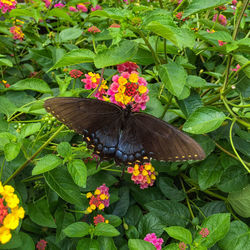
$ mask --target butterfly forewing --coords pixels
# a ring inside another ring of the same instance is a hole
[[[174,127],[163,121],[157,118],[147,114],[141,113],[134,113],[135,120],[135,124],[139,137],[142,138],[142,144],[144,148],[147,153],[152,153],[152,158],[157,160],[170,161],[200,160],[205,158],[205,154],[202,148],[197,142],[187,135]]]

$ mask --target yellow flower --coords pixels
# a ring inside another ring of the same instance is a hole
[[[133,83],[137,83],[139,78],[138,79],[138,75],[135,73],[131,73],[129,77],[129,81],[131,81]]]
[[[118,102],[122,102],[123,100],[123,95],[120,93],[116,93],[115,96],[115,100]]]
[[[2,80],[2,81],[5,85],[7,82],[6,80]]]
[[[87,74],[90,76],[94,76],[94,73],[90,72]]]
[[[13,214],[8,214],[4,219],[3,224],[5,227],[13,230],[17,228],[19,223],[19,218]]]
[[[0,226],[0,242],[3,244],[8,243],[12,236],[9,229],[4,227],[3,225],[1,228]]]
[[[88,206],[87,211],[90,213],[93,211],[90,206],[89,208]]]
[[[147,171],[150,170],[153,172],[154,171],[150,169],[152,168],[151,164],[145,164],[145,168]]]
[[[106,222],[108,225],[109,221],[110,220],[105,220],[105,224]]]
[[[14,188],[13,187],[9,185],[5,185],[4,187],[4,191],[7,193],[13,193],[14,192]]]
[[[103,95],[103,100],[107,102],[110,102],[110,99],[108,97],[104,96]]]
[[[126,89],[127,88],[123,85],[120,85],[118,89],[119,94],[120,93],[124,93]]]
[[[149,185],[151,182],[151,180],[149,176],[146,176],[147,182]]]
[[[147,176],[148,174],[149,173],[145,170],[143,170],[142,173],[143,176]]]
[[[12,209],[12,213],[16,215],[17,217],[23,219],[24,217],[25,212],[23,208],[23,207],[18,208],[17,206],[16,208]]]
[[[139,165],[137,164],[135,164],[134,169],[134,170],[138,170],[139,169]]]
[[[87,198],[91,198],[93,196],[91,192],[88,192],[86,195]]]
[[[105,199],[109,199],[109,196],[107,195],[106,194]]]
[[[1,182],[0,183],[0,194],[3,194],[4,190],[4,188]]]
[[[96,189],[94,193],[96,195],[102,194],[100,193],[102,192],[98,189]]]
[[[124,96],[123,102],[126,106],[131,100],[131,96],[124,95],[123,98]]]
[[[120,76],[118,80],[118,83],[121,85],[125,85],[127,83],[127,79],[121,76]]]
[[[105,194],[101,194],[100,197],[101,200],[105,200],[106,196]]]
[[[152,176],[150,176],[152,180],[155,180],[156,178],[157,177],[153,174],[150,175]]]
[[[96,205],[92,204],[91,203],[90,207],[93,211],[94,210],[96,209]]]
[[[10,208],[15,208],[19,203],[19,199],[16,194],[14,194],[7,196],[5,199],[5,200]]]
[[[142,85],[140,85],[138,91],[139,89],[139,91],[141,94],[146,93],[147,89],[147,87]]]
[[[105,207],[103,203],[101,203],[98,207],[99,210],[105,209],[103,208]]]
[[[138,170],[134,170],[133,173],[134,176],[138,176],[140,173],[140,171]]]

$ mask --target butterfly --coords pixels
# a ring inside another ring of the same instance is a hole
[[[131,106],[127,105],[125,109],[115,104],[95,99],[63,97],[57,97],[46,100],[44,106],[46,110],[71,129],[82,135],[84,140],[87,144],[88,148],[93,150],[95,154],[99,155],[100,161],[114,159],[118,165],[131,165],[138,163],[149,162],[151,158],[161,161],[172,161],[201,160],[205,158],[205,153],[199,144],[193,139],[179,130],[165,122],[155,117],[145,113],[137,112],[133,112]]]

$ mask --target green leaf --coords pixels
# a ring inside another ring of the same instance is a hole
[[[156,249],[154,245],[151,243],[143,240],[137,239],[129,239],[128,244],[129,250],[154,250]]]
[[[167,177],[160,177],[159,182],[159,187],[162,192],[166,198],[170,199],[171,200],[181,201],[185,199],[185,193],[181,190],[180,190],[173,184],[173,180]]]
[[[5,66],[12,67],[13,66],[12,62],[8,59],[2,58],[0,58],[0,66]]]
[[[85,236],[89,234],[90,226],[85,222],[76,222],[66,227],[63,231],[68,237],[81,237]]]
[[[32,203],[28,205],[28,213],[31,220],[35,223],[41,226],[45,227],[56,228],[56,225],[52,216],[49,209],[48,203],[46,199],[43,199],[36,202],[37,203]]]
[[[210,231],[209,232],[208,236],[203,238],[202,237],[201,235],[197,233],[197,234],[194,241],[209,248],[213,246],[213,245],[224,237],[227,233],[229,229],[230,225],[230,214],[228,213],[219,213],[210,216],[205,219],[201,226],[202,228],[206,228]]]
[[[100,250],[100,245],[98,241],[94,239],[86,238],[79,240],[77,244],[76,250]]]
[[[217,186],[221,191],[226,192],[230,192],[239,191],[246,187],[248,183],[248,177],[246,172],[244,168],[243,169],[240,163],[236,163],[238,164],[230,167],[229,167],[226,169],[221,177],[220,183]]]
[[[145,237],[146,235],[147,234],[153,232],[157,234],[155,235],[161,235],[163,232],[163,228],[164,224],[157,214],[153,213],[154,212],[149,212],[140,219],[138,226],[138,230],[140,234],[141,237]]]
[[[126,214],[129,206],[130,201],[129,196],[129,188],[124,186],[120,188],[119,193],[119,199],[114,206],[112,214],[122,217]]]
[[[109,224],[110,224],[115,227],[118,227],[122,222],[121,218],[120,217],[115,215],[107,214],[106,216],[105,214],[105,219],[108,219],[109,220]]]
[[[72,151],[71,146],[68,142],[60,142],[62,143],[58,144],[57,149],[57,153],[58,151],[59,155],[65,158],[70,156],[72,155]]]
[[[98,223],[96,227],[95,226],[94,235],[99,236],[114,237],[120,235],[120,232],[113,226],[109,224],[105,223]]]
[[[237,221],[239,220],[231,222],[231,223],[229,231],[225,237],[221,240],[219,242],[219,247],[223,250],[229,250],[227,249],[235,250],[250,249],[250,233],[249,228],[246,224],[241,221]]]
[[[11,142],[6,144],[5,143],[4,150],[5,157],[7,161],[11,161],[15,159],[18,155],[20,151],[21,145],[22,144],[18,143]]]
[[[215,8],[216,7],[232,1],[224,0],[212,0],[214,1],[208,0],[193,0],[184,11],[183,18],[184,18],[190,15],[197,13],[201,11],[204,11],[211,8]]]
[[[41,158],[33,169],[32,171],[32,175],[36,175],[44,173],[49,171],[55,168],[61,164],[62,164],[62,160],[60,158],[53,154],[49,154]]]
[[[55,191],[61,198],[70,203],[75,205],[82,206],[83,204],[83,198],[81,197],[81,193],[78,186],[74,183],[70,175],[67,170],[63,167],[59,167],[61,168],[56,168],[49,172],[44,173],[45,180],[49,187]]]
[[[187,117],[188,117],[197,109],[203,106],[201,98],[199,94],[195,92],[191,92],[190,96],[186,98],[183,100],[178,100],[178,103],[182,111],[185,115]]]
[[[207,133],[212,131],[216,129],[221,126],[221,125],[226,118],[225,114],[222,112],[212,107],[201,107],[193,112],[185,123],[183,127],[183,130],[189,133],[198,134]]]
[[[186,226],[189,222],[190,215],[188,211],[187,207],[182,204],[175,201],[161,200],[157,200],[145,204],[145,207],[151,212],[152,212],[158,216],[162,221],[162,223],[164,223],[170,226],[175,225],[182,226]]]
[[[87,169],[83,161],[79,159],[76,159],[71,162],[69,162],[67,166],[68,168],[68,170],[74,181],[77,185],[84,188],[86,187],[87,175]]]
[[[30,17],[31,17],[35,18],[35,14],[34,11],[29,10],[25,9],[12,9],[14,10],[9,13],[10,17],[22,16],[27,17],[25,16]]]
[[[198,183],[200,187],[201,190],[205,190],[215,184],[219,183],[221,177],[223,173],[223,169],[219,163],[219,157],[218,159],[215,155],[211,155],[211,156],[204,160],[200,165],[198,169]]]
[[[21,80],[14,84],[8,89],[11,90],[19,91],[24,90],[31,90],[36,91],[42,93],[51,93],[51,90],[47,83],[41,79],[35,78],[26,78],[28,79]]]
[[[190,231],[189,230],[182,227],[176,226],[171,226],[173,227],[168,227],[163,229],[169,234],[169,236],[177,240],[181,241],[185,243],[190,244],[192,243],[192,235]]]
[[[4,113],[3,114],[7,115],[7,118],[11,118],[9,117],[14,113],[17,108],[9,99],[4,96],[0,96],[0,113]]]
[[[81,36],[83,32],[83,30],[78,28],[66,28],[68,29],[63,29],[59,34],[59,38],[61,42],[69,41],[70,40],[74,40]]]
[[[152,21],[147,27],[147,29],[168,40],[181,49],[188,47],[192,48],[195,44],[195,37],[193,32],[188,29],[175,27],[171,25],[168,25],[163,22],[156,21]]]
[[[24,250],[22,249],[29,250],[33,250],[35,249],[35,245],[33,239],[27,234],[23,232],[19,232],[19,235],[21,239],[21,245],[18,247],[14,249],[17,250]]]
[[[134,57],[137,52],[138,47],[137,43],[133,41],[126,40],[122,42],[121,41],[120,45],[105,50],[100,53],[98,53],[94,59],[95,66],[98,68],[102,68],[119,64],[129,61]]]
[[[107,250],[105,249],[112,250],[117,250],[117,248],[114,242],[113,238],[107,237],[103,237],[99,236],[97,239],[99,243],[100,247],[100,250]]]
[[[68,66],[82,63],[93,62],[95,54],[91,51],[87,49],[76,49],[74,50],[73,50],[68,53],[67,53],[55,63],[55,65],[51,68],[48,70],[50,71],[57,68],[64,67]]]
[[[57,17],[61,19],[66,19],[64,20],[68,21],[72,23],[73,22],[71,18],[64,9],[56,8],[54,8],[48,12],[47,15],[50,16]]]
[[[186,82],[186,78],[187,74],[184,68],[180,65],[174,62],[170,62],[170,63],[163,65],[160,66],[159,71],[159,75],[162,81],[165,85],[168,90],[174,95],[178,97],[180,96],[183,90],[184,86]]]
[[[245,218],[249,218],[250,216],[250,208],[249,210],[250,204],[250,185],[249,183],[246,187],[239,191],[229,193],[228,198],[228,200],[231,205],[236,212],[236,213]]]
[[[24,138],[33,134],[34,134],[39,131],[41,127],[41,123],[29,123],[22,127],[21,132],[20,134],[22,138]]]
[[[194,75],[188,75],[187,79],[186,80],[188,86],[196,88],[200,88],[205,87],[206,83],[206,82],[207,81],[202,78],[198,76]]]

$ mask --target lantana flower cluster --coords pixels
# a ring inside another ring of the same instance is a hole
[[[17,2],[16,0],[0,0],[0,7],[1,11],[3,14],[7,12],[10,12],[11,10],[16,8]]]
[[[139,67],[136,63],[132,62],[125,62],[125,63],[117,65],[117,69],[119,73],[125,72],[132,73],[133,71],[137,71],[137,70]],[[109,27],[117,27],[119,26],[120,28],[120,25],[118,24],[113,24]]]
[[[89,200],[89,207],[87,208],[87,212],[90,213],[97,209],[99,210],[103,210],[104,208],[109,206],[110,198],[109,192],[109,188],[104,184],[103,184],[95,190],[94,194],[93,194],[90,192],[87,193],[86,196]]]
[[[156,248],[157,250],[161,250],[162,249],[162,245],[164,241],[163,240],[162,238],[157,238],[156,234],[154,233],[150,233],[152,234],[147,234],[145,238],[144,239],[144,240],[149,242],[153,244]]]
[[[43,239],[42,239],[38,241],[36,245],[36,249],[39,250],[45,250],[47,245],[47,241],[46,241]]]
[[[72,12],[76,12],[80,11],[84,12],[88,12],[88,8],[84,5],[86,4],[80,3],[75,7],[73,6],[68,7],[70,8],[68,9]]]
[[[94,222],[95,226],[100,223],[104,223],[104,222],[108,224],[110,222],[107,220],[105,220],[104,216],[100,214],[98,214],[98,215],[94,217]]]
[[[101,78],[100,74],[96,73],[88,72],[90,73],[86,74],[85,75],[86,78],[81,80],[84,84],[85,82],[85,89],[87,89],[89,90],[97,88],[97,87],[100,83]],[[94,96],[100,100],[110,101],[109,100],[109,99],[107,96],[106,98],[108,86],[107,87],[106,82],[103,78],[102,82]]]
[[[156,179],[156,175],[158,174],[155,170],[155,168],[150,164],[152,163],[144,163],[143,165],[135,164],[134,167],[128,167],[127,172],[128,170],[128,173],[132,174],[131,179],[134,183],[140,185],[140,188],[143,189],[150,187],[148,186],[153,186],[154,183]]]
[[[72,69],[69,73],[69,74],[71,77],[77,79],[75,78],[80,78],[82,76],[83,72],[79,70],[75,69]]]
[[[226,26],[227,22],[227,20],[225,16],[221,14],[219,14],[219,17],[218,16],[217,14],[215,14],[212,20],[213,21],[215,22],[217,20],[217,16],[218,18],[219,23],[224,26]]]
[[[12,26],[10,29],[10,31],[13,35],[13,39],[22,41],[24,37],[24,32],[23,34],[21,27],[23,26],[19,25],[14,25],[16,26]]]
[[[19,224],[19,219],[25,218],[24,217],[25,212],[23,208],[24,207],[19,207],[19,199],[15,193],[14,195],[14,189],[12,186],[8,185],[3,186],[1,182],[0,183],[0,197],[1,195],[0,202],[0,242],[3,244],[9,242],[12,236],[11,234],[11,230],[13,230],[17,228]]]
[[[205,238],[209,235],[210,231],[209,232],[208,228],[202,228],[200,232],[198,233],[203,237],[201,238]]]
[[[119,75],[118,74],[113,76],[112,81],[113,81],[107,93],[110,97],[110,101],[124,108],[129,104],[131,105],[133,111],[135,111],[144,110],[146,107],[146,103],[149,99],[148,93],[149,91],[147,87],[147,82],[143,77],[139,77],[138,72],[134,71],[130,73],[124,72]]]

